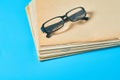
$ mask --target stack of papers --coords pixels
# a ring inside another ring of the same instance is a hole
[[[120,8],[119,10],[120,4],[119,6],[120,1],[118,0],[74,0],[33,0],[27,5],[26,10],[27,14],[31,30],[34,40],[39,58],[41,61],[51,59],[75,54],[82,53],[86,51],[94,50],[99,49],[111,47],[120,45]],[[80,6],[85,8],[86,12],[87,10],[87,15],[89,18],[89,20],[85,22],[78,21],[73,23],[74,22],[69,22],[65,24],[62,28],[53,34],[51,38],[46,38],[46,34],[41,31],[42,24],[48,20],[57,16],[59,16],[63,15],[68,11],[76,7],[80,7]],[[109,1],[109,5],[108,3]]]

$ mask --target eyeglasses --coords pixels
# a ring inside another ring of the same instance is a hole
[[[63,24],[69,21],[74,22],[81,20],[87,20],[90,18],[86,17],[86,13],[87,14],[84,8],[82,7],[78,7],[76,8],[75,8],[67,12],[66,14],[62,16],[58,16],[51,19],[47,21],[42,25],[41,30],[42,32],[47,34],[46,37],[49,38],[53,35],[51,34],[57,31],[63,27],[65,25]]]

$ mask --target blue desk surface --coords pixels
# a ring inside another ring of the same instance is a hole
[[[25,10],[25,6],[31,1],[29,0],[1,0],[0,3],[0,80],[48,80],[120,80],[120,47],[111,48],[107,49],[94,51],[88,52],[84,54],[80,54],[72,56],[61,58],[43,62],[39,62],[37,57],[37,53],[36,53],[34,44],[30,29]]]

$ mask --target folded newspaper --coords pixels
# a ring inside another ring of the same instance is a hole
[[[120,1],[118,0],[73,0],[32,0],[26,7],[26,11],[27,13],[30,26],[31,30],[34,40],[39,59],[40,61],[56,58],[71,55],[85,52],[86,51],[94,50],[111,47],[120,45],[120,8],[119,10],[120,4],[119,6]],[[63,15],[68,11],[76,7],[84,7],[86,11],[86,16],[90,18],[88,19],[90,20],[86,21],[68,22],[64,24],[64,26],[59,30],[55,32],[51,38],[47,38],[45,33],[42,32],[41,29],[43,23],[52,18]]]

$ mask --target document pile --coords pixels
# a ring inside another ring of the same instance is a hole
[[[31,30],[34,40],[36,47],[37,52],[40,60],[46,60],[61,57],[75,54],[82,53],[86,51],[94,50],[111,47],[120,45],[120,8],[119,10],[120,4],[119,6],[120,1],[118,0],[109,0],[109,6],[108,4],[108,0],[60,0],[33,0],[26,6],[26,10]]]

